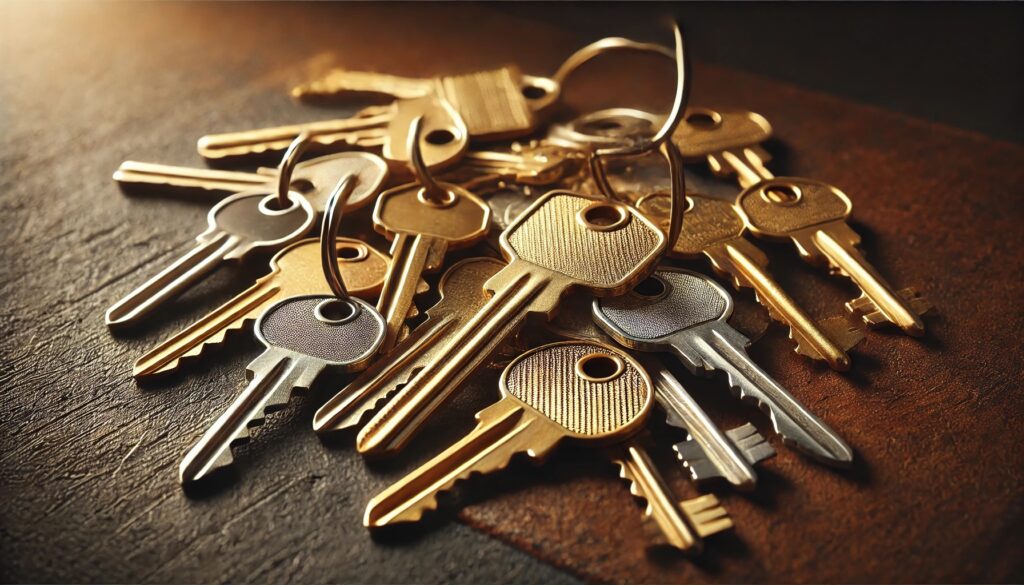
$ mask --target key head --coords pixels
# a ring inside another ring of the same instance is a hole
[[[650,411],[653,398],[652,382],[646,372],[631,358],[622,352],[600,343],[572,341],[550,344],[532,350],[517,358],[504,370],[500,383],[501,393],[520,402],[560,427],[567,436],[578,439],[614,442],[628,437],[641,429]]]
[[[390,259],[383,253],[362,241],[351,238],[338,238],[336,244],[342,279],[349,294],[363,298],[373,297],[380,292]],[[307,289],[311,292],[317,289],[305,284],[311,280],[319,284],[322,280],[322,260],[319,238],[308,238],[284,248],[273,257],[270,262],[272,270],[276,275],[282,289]],[[330,291],[325,281],[319,288],[326,294]]]
[[[571,284],[589,289],[594,294],[603,296],[621,294],[647,274],[666,246],[667,237],[657,226],[633,208],[601,198],[585,196],[566,191],[553,191],[544,195],[517,217],[501,235],[500,244],[509,262],[522,261],[553,272],[567,279]]]
[[[390,238],[399,233],[415,235],[422,234],[446,241],[450,250],[471,245],[485,236],[490,226],[491,218],[490,208],[485,202],[468,191],[454,184],[439,182],[439,186],[446,191],[447,198],[439,203],[428,198],[422,186],[417,183],[406,184],[386,191],[378,198],[373,217],[375,229]]]
[[[413,120],[422,115],[420,147],[424,163],[432,170],[441,169],[456,163],[468,148],[468,131],[461,117],[447,100],[431,95],[414,99],[399,100],[394,103],[394,113],[386,129],[386,140],[383,147],[383,157],[399,167],[394,170],[405,173],[412,157],[408,149],[408,136]]]
[[[542,78],[531,78],[524,87],[524,78],[517,68],[508,66],[500,68],[457,75],[440,77],[436,81],[440,96],[444,96],[460,114],[471,136],[483,140],[502,140],[528,134],[536,128],[536,121],[533,111],[544,107],[552,102],[557,96],[558,85],[553,81]]]
[[[594,300],[592,306],[594,320],[604,331],[619,343],[627,347],[644,351],[660,351],[672,344],[672,338],[687,330],[715,321],[726,321],[732,314],[733,300],[727,291],[708,276],[687,270],[672,268],[661,268],[630,292],[620,297]]]
[[[239,258],[254,248],[276,248],[297,240],[310,231],[316,222],[316,213],[306,198],[299,193],[289,192],[290,207],[279,209],[277,195],[264,189],[236,194],[225,199],[212,208],[208,215],[209,229],[198,238],[201,242],[221,231],[239,238],[240,242],[224,259]]]
[[[323,213],[331,193],[340,178],[354,174],[358,179],[345,207],[346,212],[356,210],[372,202],[388,176],[388,166],[382,158],[374,154],[366,152],[345,152],[316,158],[297,164],[292,176],[293,186],[304,191],[314,209],[319,213]]]
[[[730,109],[688,108],[673,137],[684,159],[688,162],[701,162],[709,155],[729,150],[755,146],[771,138],[772,134],[771,124],[762,116],[746,110]]]
[[[438,283],[438,290],[445,306],[477,306],[481,304],[480,299],[484,296],[483,285],[488,279],[505,267],[505,263],[495,258],[481,257],[475,257],[462,260],[452,265],[444,274]],[[428,310],[428,315],[433,315],[432,310]]]
[[[780,177],[760,182],[744,190],[736,199],[735,207],[747,226],[754,234],[768,238],[785,239],[797,232],[819,225],[846,220],[852,210],[852,204],[848,197],[838,189],[828,184],[810,179],[791,177]]]
[[[259,319],[255,329],[258,340],[269,348],[276,348],[314,359],[343,371],[355,371],[367,366],[384,339],[387,324],[374,307],[362,300],[350,297],[344,299],[329,295],[305,295],[286,299],[268,308]]]
[[[741,237],[746,228],[742,217],[737,214],[731,201],[722,200],[698,194],[688,194],[686,198],[687,205],[685,209],[687,228],[681,232],[670,253],[676,256],[687,258],[697,257],[705,250],[721,243]],[[650,218],[660,224],[663,229],[667,229],[671,200],[667,194],[656,193],[642,198],[636,202],[637,207]]]

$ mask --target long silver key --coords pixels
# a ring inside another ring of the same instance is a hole
[[[350,297],[344,299],[328,295],[309,295],[286,299],[269,308],[261,317],[256,326],[256,336],[267,349],[246,367],[250,382],[243,392],[215,422],[190,451],[180,465],[180,480],[184,484],[200,480],[233,461],[230,447],[249,439],[249,428],[262,423],[267,413],[283,408],[295,389],[307,389],[325,372],[343,373],[359,370],[367,365],[383,341],[385,326],[383,318],[366,302]]]
[[[208,229],[196,238],[197,243],[189,252],[110,307],[105,316],[107,325],[113,327],[134,323],[163,303],[182,293],[225,261],[239,261],[252,252],[273,252],[301,239],[316,224],[316,213],[304,196],[289,191],[290,208],[279,209],[277,195],[268,189],[237,194],[222,201],[211,209],[208,216]]]
[[[691,372],[707,374],[717,370],[727,373],[730,386],[742,398],[749,397],[769,414],[775,430],[787,444],[826,464],[846,467],[852,462],[853,452],[845,441],[751,360],[745,350],[748,340],[725,323],[732,311],[732,298],[725,289],[706,276],[688,270],[663,268],[624,297],[594,300],[594,316],[599,326],[620,343],[633,349],[650,352],[671,352],[678,356]]]

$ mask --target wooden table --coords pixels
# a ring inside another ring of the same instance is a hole
[[[198,165],[193,143],[200,134],[322,118],[338,112],[290,102],[285,88],[332,64],[422,76],[516,61],[529,73],[545,74],[588,38],[474,6],[79,5],[45,4],[9,7],[2,92],[5,111],[2,292],[2,450],[0,454],[0,564],[4,581],[504,581],[725,582],[1021,581],[1022,567],[1021,368],[1024,148],[726,69],[697,65],[692,104],[751,108],[770,119],[779,137],[769,145],[777,173],[815,177],[838,185],[855,200],[854,224],[873,263],[897,285],[922,288],[938,307],[922,340],[877,331],[855,350],[853,373],[839,375],[793,355],[783,332],[775,328],[752,348],[753,357],[856,447],[857,465],[843,473],[817,466],[785,449],[761,468],[761,483],[751,496],[721,492],[736,525],[734,533],[711,539],[699,561],[646,550],[637,505],[605,459],[577,449],[565,449],[541,469],[523,465],[471,484],[461,503],[419,528],[374,541],[358,523],[369,496],[471,426],[473,412],[494,398],[494,373],[483,374],[399,461],[367,468],[348,445],[325,445],[309,431],[309,420],[330,389],[294,401],[240,451],[238,477],[197,498],[185,497],[176,482],[180,457],[242,385],[244,366],[259,350],[244,334],[173,378],[140,387],[130,377],[130,364],[144,349],[245,287],[263,268],[257,265],[221,270],[137,330],[113,336],[101,322],[106,307],[185,246],[203,224],[209,201],[121,195],[109,175],[125,159]],[[854,293],[850,284],[801,263],[790,245],[765,245],[779,280],[816,316],[834,314]],[[751,419],[767,435],[765,417],[726,398],[721,381],[681,377],[723,425]],[[599,83],[583,75],[569,98],[609,106],[643,93],[622,78]],[[658,455],[673,486],[683,495],[695,491],[666,451]],[[733,188],[694,171],[694,182],[720,194]]]

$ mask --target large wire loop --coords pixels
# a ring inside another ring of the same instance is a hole
[[[278,169],[278,174],[277,196],[280,208],[285,209],[290,206],[289,194],[293,172],[296,165],[310,145],[311,134],[307,131],[303,131],[293,140],[284,154]]]
[[[410,154],[411,166],[417,181],[422,186],[424,198],[436,204],[441,205],[445,204],[450,198],[449,192],[435,181],[423,159],[420,144],[420,138],[423,116],[418,116],[411,122],[408,140],[408,150]]]
[[[337,245],[337,240],[344,208],[354,189],[358,180],[357,175],[353,174],[348,174],[341,179],[329,197],[325,212],[321,235],[321,258],[325,278],[332,292],[340,299],[347,299],[349,296],[341,275]]]

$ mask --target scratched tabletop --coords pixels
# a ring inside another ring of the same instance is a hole
[[[308,106],[291,102],[286,89],[334,65],[420,77],[515,62],[530,74],[551,74],[566,55],[595,38],[480,7],[324,6],[201,4],[36,4],[4,7],[0,209],[3,221],[0,285],[0,580],[19,582],[439,582],[755,582],[1020,582],[1024,473],[1020,346],[1024,289],[1024,148],[736,71],[696,63],[691,104],[751,109],[770,119],[777,136],[767,146],[776,174],[813,177],[837,185],[855,201],[852,224],[863,237],[866,255],[897,287],[916,286],[937,305],[923,340],[875,331],[852,353],[854,371],[840,375],[794,355],[782,329],[772,328],[752,347],[750,355],[847,439],[857,452],[854,468],[840,472],[811,464],[771,439],[780,453],[760,467],[760,485],[754,494],[718,493],[737,526],[730,534],[712,537],[699,560],[647,548],[638,504],[606,458],[582,449],[563,449],[540,468],[525,463],[470,484],[420,528],[373,537],[360,524],[369,497],[471,427],[473,413],[496,398],[497,371],[482,371],[400,459],[367,466],[346,441],[325,444],[310,429],[312,414],[330,392],[317,388],[271,418],[237,454],[237,475],[202,493],[185,496],[177,482],[177,465],[188,448],[244,385],[244,367],[261,349],[242,333],[174,376],[140,386],[131,378],[131,364],[139,354],[244,288],[267,270],[257,262],[221,269],[137,328],[113,335],[102,322],[105,308],[182,251],[203,226],[210,199],[122,194],[109,176],[126,159],[199,166],[194,141],[202,134],[335,117],[356,111],[353,104]],[[778,280],[816,317],[830,316],[856,294],[848,282],[801,263],[791,245],[763,244]],[[624,105],[643,94],[669,96],[671,84],[641,83],[627,76],[597,82],[583,72],[567,91],[567,101],[604,96],[595,107]],[[701,380],[676,372],[717,422],[728,425],[750,420],[768,437],[769,424],[762,413],[729,400],[720,379]],[[666,448],[655,454],[671,485],[684,498],[697,493]],[[691,184],[723,197],[734,187],[691,169]],[[346,233],[369,234],[367,212],[346,219]]]

